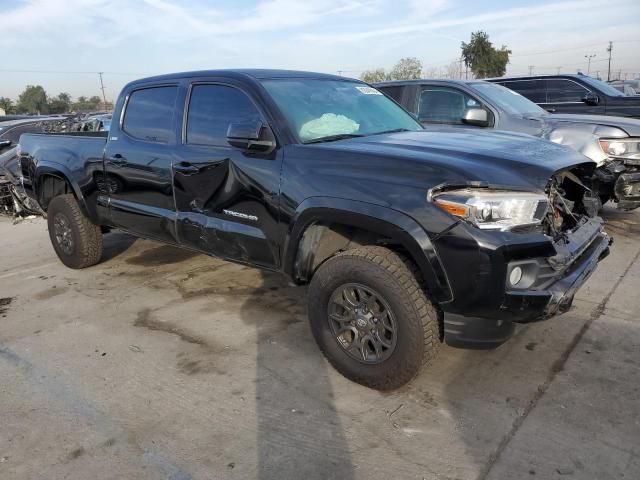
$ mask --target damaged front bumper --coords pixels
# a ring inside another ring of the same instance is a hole
[[[573,302],[574,295],[596,269],[598,262],[607,256],[613,239],[603,231],[601,219],[591,219],[579,228],[554,244],[557,254],[553,257],[510,263],[508,272],[518,265],[525,268],[529,265],[535,265],[538,269],[535,279],[530,288],[522,290],[507,287],[503,309],[514,314],[513,322],[526,323],[545,319],[568,310]]]
[[[505,342],[513,333],[515,323],[526,323],[544,320],[568,310],[571,306],[575,294],[595,270],[599,262],[608,255],[612,238],[604,232],[602,220],[598,218],[586,220],[579,228],[565,234],[563,238],[553,244],[555,255],[513,259],[508,262],[502,278],[502,300],[491,307],[487,305],[476,315],[444,308],[445,341],[452,346],[467,348],[493,348]],[[491,255],[494,259],[494,269],[498,267],[499,257],[504,258],[504,252],[496,253],[501,249],[496,249]],[[511,279],[520,277],[515,286],[510,284]],[[512,275],[515,269],[519,269],[519,275]]]

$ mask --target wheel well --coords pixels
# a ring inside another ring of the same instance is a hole
[[[51,174],[45,174],[40,178],[39,185],[39,203],[43,210],[46,211],[50,202],[54,197],[70,193],[74,193],[73,190],[69,184],[64,178]]]
[[[381,245],[393,250],[398,251],[411,258],[402,245],[388,237],[379,233],[361,228],[338,223],[331,223],[319,222],[311,225],[306,228],[298,244],[293,270],[293,279],[299,283],[307,283],[321,264],[328,259],[340,252],[361,246],[372,245]]]

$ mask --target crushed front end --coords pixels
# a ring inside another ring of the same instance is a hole
[[[605,233],[602,220],[598,216],[599,200],[586,185],[594,167],[585,164],[571,169],[558,172],[551,178],[532,215],[536,222],[506,229],[485,229],[467,221],[461,221],[453,228],[435,239],[435,248],[444,265],[453,266],[446,270],[454,299],[440,305],[444,313],[445,340],[451,345],[469,348],[492,348],[504,342],[511,336],[515,324],[543,320],[568,310],[577,291],[595,270],[598,262],[608,255],[612,239]],[[445,198],[455,198],[450,190]]]
[[[621,210],[632,210],[640,207],[640,139],[632,137],[624,139],[601,139],[599,143],[601,148],[608,158],[604,165],[596,170],[593,177],[594,189],[600,192],[600,196],[603,203],[609,200],[613,200]]]

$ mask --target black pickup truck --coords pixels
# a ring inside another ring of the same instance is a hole
[[[569,113],[640,118],[640,96],[634,95],[628,95],[618,90],[611,85],[587,75],[579,74],[545,75],[517,77],[504,77],[487,79],[488,81],[500,84],[519,93],[552,113]]]
[[[429,132],[393,101],[360,81],[313,73],[259,70],[193,72],[147,78],[127,84],[117,102],[110,131],[59,135],[24,134],[19,141],[23,188],[46,212],[51,240],[60,260],[72,269],[94,266],[101,259],[102,234],[113,228],[234,261],[288,274],[296,284],[310,283],[308,296],[311,331],[328,360],[346,377],[373,388],[392,389],[409,381],[435,354],[442,340],[457,346],[493,348],[508,340],[516,323],[542,320],[569,309],[576,291],[609,252],[610,239],[596,214],[596,201],[579,179],[591,175],[595,164],[571,149],[525,135],[457,130]]]

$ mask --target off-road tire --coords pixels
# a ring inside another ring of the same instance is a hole
[[[83,214],[76,200],[72,194],[65,194],[53,198],[49,204],[47,211],[47,218],[49,234],[54,250],[64,265],[70,268],[77,269],[87,268],[98,263],[102,255],[102,235],[101,228],[91,223]],[[65,252],[64,247],[57,241],[55,231],[55,222],[62,217],[68,222],[72,241],[70,251]]]
[[[402,255],[387,248],[376,246],[365,246],[343,252],[325,261],[317,270],[311,281],[308,294],[309,314],[312,332],[322,352],[333,366],[347,378],[368,387],[380,390],[392,390],[404,385],[415,377],[423,365],[428,364],[436,355],[441,342],[440,325],[437,311],[428,299],[421,284],[419,273],[414,263]],[[378,364],[363,363],[351,357],[340,344],[330,328],[328,317],[329,302],[334,291],[342,285],[356,283],[375,289],[384,297],[394,314],[397,324],[397,343],[390,357]]]

